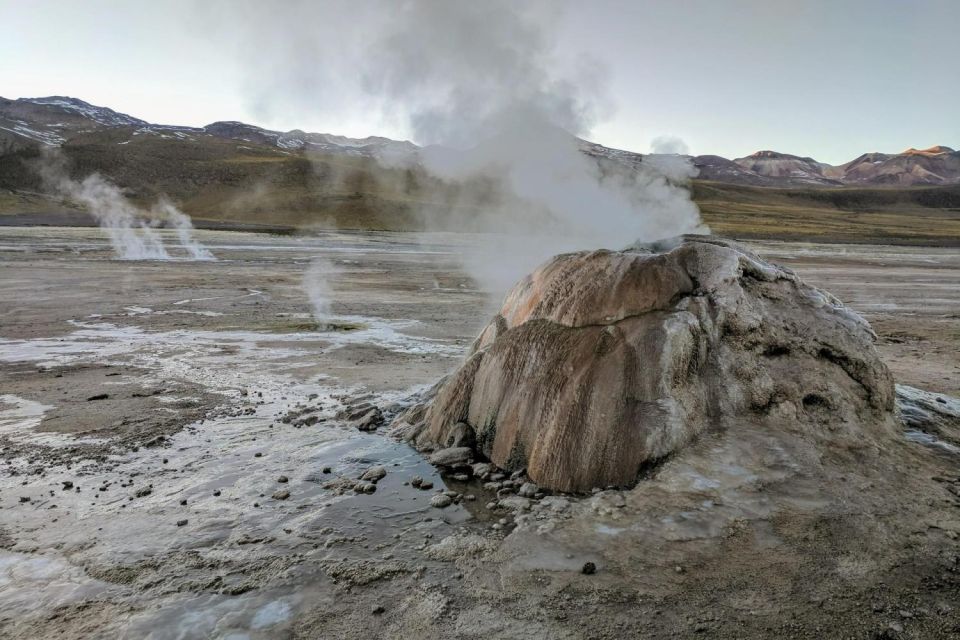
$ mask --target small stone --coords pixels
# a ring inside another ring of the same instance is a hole
[[[188,520],[187,519],[177,520],[177,526],[180,527],[184,526],[188,524]]]
[[[596,573],[596,567],[595,563],[587,561],[582,567],[581,572],[585,575],[592,575]]]
[[[675,566],[674,569],[677,574],[681,574],[684,573],[684,569],[683,567],[678,565],[679,566]]]
[[[420,484],[419,489],[424,490],[422,491],[427,491],[432,489],[434,485],[431,481],[427,481],[425,480]]]
[[[26,503],[31,501],[31,498],[26,496],[21,496],[19,499],[20,503]]]
[[[374,605],[371,609],[371,613],[374,615],[380,615],[384,613],[385,612],[385,608],[381,605]]]
[[[386,468],[383,466],[375,466],[367,469],[360,477],[360,479],[368,482],[375,483],[386,476],[387,472]]]
[[[430,503],[431,506],[437,508],[444,508],[452,504],[453,500],[451,497],[445,494],[441,493],[436,495],[431,498]]]
[[[275,492],[271,497],[276,500],[287,500],[290,496],[290,492],[286,490],[282,490]]]
[[[421,476],[417,475],[410,479],[410,485],[416,488],[420,488],[424,481]]]
[[[63,485],[62,489],[64,490],[68,490],[74,487],[74,486],[73,482],[68,480],[69,481],[63,481],[62,484]]]
[[[472,450],[468,447],[449,447],[451,448],[441,449],[430,455],[429,462],[436,466],[452,466],[468,462],[472,456]]]
[[[476,463],[472,465],[472,472],[474,476],[479,478],[483,480],[485,476],[489,475],[492,469],[492,465],[488,463]]]
[[[109,395],[105,393],[101,393],[103,394],[98,394],[91,396],[87,398],[87,401],[92,401],[103,400],[109,398]]]
[[[322,473],[325,474],[329,474],[332,472],[332,468],[328,466],[326,466],[322,468]]]
[[[221,491],[220,490],[216,490],[213,492],[213,496],[218,497],[221,495]]]
[[[135,493],[135,497],[139,498],[147,496],[152,493],[152,489],[149,487],[145,487],[138,489]]]
[[[537,493],[539,488],[536,484],[529,482],[525,482],[520,488],[517,492],[519,496],[527,498],[533,498]]]
[[[187,499],[181,499],[180,501],[180,505],[185,506],[183,505],[187,505]]]
[[[254,457],[258,457],[256,458],[262,457],[263,454],[260,452],[256,452],[254,455]]]
[[[357,482],[354,486],[354,491],[358,493],[371,494],[376,491],[376,484],[372,482],[360,481],[362,482]]]
[[[278,477],[277,482],[280,483],[286,483],[289,481],[287,476],[283,475],[282,475]]]

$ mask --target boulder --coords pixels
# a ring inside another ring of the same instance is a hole
[[[810,438],[848,447],[874,446],[897,434],[892,377],[874,349],[875,334],[863,319],[830,294],[804,283],[790,270],[770,264],[734,243],[707,237],[687,237],[669,251],[656,252],[640,247],[623,251],[599,250],[558,255],[515,285],[499,312],[478,336],[462,366],[440,384],[415,430],[414,445],[427,450],[469,443],[478,459],[487,459],[506,470],[526,469],[529,479],[541,487],[562,491],[587,491],[594,487],[633,486],[644,468],[679,451],[704,432],[721,432],[734,420],[759,420],[773,429],[800,430]]]
[[[472,458],[473,451],[470,447],[454,447],[446,448],[436,451],[430,455],[429,460],[430,463],[437,466],[454,466],[466,463]]]

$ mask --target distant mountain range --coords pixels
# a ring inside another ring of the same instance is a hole
[[[319,153],[374,158],[385,154],[393,157],[416,153],[418,147],[410,142],[379,137],[355,138],[297,130],[278,132],[234,121],[216,122],[204,127],[193,127],[153,124],[108,108],[95,106],[76,98],[54,96],[12,100],[0,98],[0,155],[42,145],[61,145],[80,136],[87,140],[100,134],[111,143],[124,146],[139,138],[151,137],[187,144],[232,141],[242,150],[245,145],[274,148],[282,154]],[[693,156],[692,161],[699,170],[699,179],[730,184],[777,187],[799,186],[810,187],[951,185],[960,184],[960,153],[944,145],[921,150],[911,149],[896,154],[868,153],[839,166],[832,166],[813,159],[767,150],[732,160],[713,155]],[[611,148],[581,140],[581,149],[588,155],[630,165],[642,164],[643,154]]]
[[[743,158],[728,160],[718,156],[696,156],[693,161],[700,170],[699,178],[722,182],[768,186],[799,185],[811,186],[874,185],[906,186],[921,185],[948,185],[960,183],[960,153],[946,146],[937,146],[919,150],[912,148],[898,154],[866,153],[845,164],[834,166],[819,162],[809,157],[801,157],[768,150],[760,151]]]
[[[125,144],[135,136],[154,136],[196,142],[206,138],[219,138],[261,145],[270,145],[282,150],[294,151],[303,149],[344,153],[354,155],[373,155],[385,152],[403,153],[415,151],[417,147],[409,142],[396,141],[381,137],[357,139],[329,134],[309,133],[298,130],[283,132],[271,131],[236,121],[218,121],[204,127],[194,127],[153,124],[108,108],[95,106],[75,98],[60,96],[11,100],[0,97],[0,153],[34,144],[59,145],[76,136],[109,129],[124,132],[129,136],[116,144]]]

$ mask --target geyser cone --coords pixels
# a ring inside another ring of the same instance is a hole
[[[734,244],[693,236],[665,254],[645,250],[580,252],[557,256],[518,283],[508,295],[501,310],[476,341],[465,363],[441,385],[422,421],[410,432],[420,448],[443,447],[462,437],[463,422],[473,429],[476,453],[509,470],[525,468],[539,485],[556,490],[581,491],[594,487],[634,485],[643,466],[677,452],[704,431],[720,431],[735,420],[762,421],[772,429],[798,430],[822,443],[850,448],[875,446],[895,434],[893,380],[873,347],[875,336],[867,323],[829,294],[805,284],[791,272],[765,262]]]

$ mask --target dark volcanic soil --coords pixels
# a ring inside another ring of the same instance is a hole
[[[122,262],[110,260],[97,229],[0,229],[0,636],[7,638],[618,638],[960,638],[960,456],[954,449],[904,438],[888,450],[816,451],[799,438],[743,426],[703,438],[682,456],[659,465],[633,491],[601,490],[586,496],[500,497],[478,482],[444,479],[415,452],[382,432],[361,432],[344,420],[342,409],[368,401],[389,416],[414,392],[451,370],[494,306],[459,269],[456,253],[464,238],[394,234],[332,234],[311,238],[200,231],[219,262]],[[960,256],[940,249],[769,244],[754,245],[758,252],[838,295],[874,323],[883,356],[899,382],[949,395],[959,394]],[[313,256],[335,262],[333,309],[343,330],[315,330],[300,280]],[[339,493],[335,487],[380,464],[387,472],[372,494]],[[462,495],[462,501],[441,510],[428,502],[443,487]],[[408,484],[416,474],[435,484],[425,492]]]

